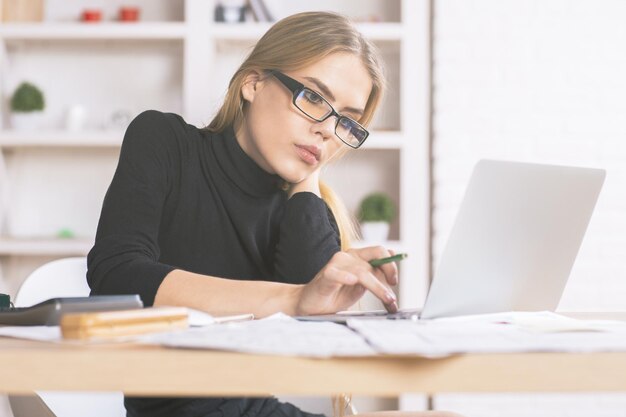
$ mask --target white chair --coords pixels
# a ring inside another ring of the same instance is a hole
[[[123,394],[119,392],[91,392],[87,393],[77,392],[50,392],[38,391],[34,396],[8,396],[15,417],[82,417],[86,416],[95,417],[125,417],[126,413],[123,404]],[[29,275],[20,288],[14,301],[15,306],[29,306],[54,297],[87,296],[90,290],[86,281],[86,257],[76,257],[56,260],[42,266]],[[281,397],[280,400],[291,402],[305,409],[330,415],[332,411],[327,398]]]
[[[9,400],[15,417],[79,417],[90,416],[123,417],[127,415],[123,405],[123,394],[119,392],[49,392],[39,391],[33,396],[10,396]],[[29,306],[54,297],[73,297],[88,296],[90,291],[86,279],[87,266],[85,257],[74,257],[55,260],[40,267],[28,276],[18,291],[14,301],[15,306]]]

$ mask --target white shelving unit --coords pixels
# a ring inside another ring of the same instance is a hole
[[[14,295],[23,278],[43,263],[56,258],[86,255],[91,248],[103,198],[115,168],[124,130],[103,129],[103,117],[119,109],[136,113],[151,108],[179,113],[191,124],[205,125],[221,102],[228,80],[251,46],[270,27],[270,23],[225,24],[212,22],[214,0],[134,0],[142,9],[142,22],[131,24],[113,23],[111,17],[126,0],[110,0],[98,3],[104,10],[106,22],[87,25],[72,20],[89,1],[46,0],[46,22],[34,24],[0,24],[0,291]],[[400,266],[400,306],[419,306],[425,297],[430,271],[430,0],[334,0],[264,0],[277,19],[296,12],[313,9],[334,10],[357,19],[377,14],[381,22],[357,24],[362,33],[378,45],[385,61],[390,89],[363,149],[349,154],[322,174],[354,212],[363,195],[373,191],[386,191],[398,203],[399,219],[393,223],[389,242],[356,242],[356,246],[381,245],[410,255]],[[41,86],[47,96],[47,127],[31,133],[8,130],[8,96],[23,78]],[[79,103],[89,110],[84,132],[65,132],[61,122],[65,107]],[[418,409],[423,405],[424,397],[404,396],[399,403],[403,409]],[[78,237],[71,239],[54,238],[59,229],[73,229]],[[21,233],[11,235],[9,229],[21,229]],[[365,299],[361,307],[370,308]]]
[[[49,127],[31,133],[0,129],[0,170],[5,166],[7,196],[4,209],[5,227],[0,238],[0,264],[3,281],[0,291],[14,292],[28,270],[51,258],[86,254],[91,246],[101,202],[115,166],[124,131],[102,129],[96,115],[111,113],[115,106],[127,105],[136,113],[149,108],[180,113],[190,124],[205,125],[222,99],[229,77],[254,42],[270,27],[269,23],[226,24],[212,22],[213,2],[202,0],[176,1],[178,9],[162,0],[142,3],[144,8],[158,7],[161,19],[132,24],[111,22],[88,25],[64,20],[24,24],[3,23],[0,27],[0,63],[5,53],[6,61],[0,68],[0,79],[7,80],[0,87],[3,126],[7,126],[7,97],[23,77],[42,86],[47,98]],[[428,0],[345,0],[338,11],[356,17],[377,13],[384,17],[382,22],[358,24],[359,29],[378,45],[386,62],[390,91],[373,126],[373,133],[363,149],[351,154],[322,174],[354,211],[361,197],[372,191],[386,191],[398,204],[400,217],[394,224],[389,242],[359,242],[359,245],[382,244],[411,255],[401,266],[400,301],[406,307],[422,303],[429,277],[430,202],[429,115],[429,25],[430,13]],[[60,127],[64,106],[85,101],[91,114],[84,132],[67,132]],[[19,236],[8,235],[16,215],[23,215],[25,208],[43,233]],[[285,10],[277,8],[281,1],[267,1],[276,17],[312,8],[304,1],[282,1]],[[55,239],[50,231],[65,226],[76,229],[77,239]],[[55,2],[55,14],[70,13],[62,10],[77,5]],[[315,7],[334,9],[336,3],[323,1]],[[54,187],[60,187],[59,198],[54,198]],[[59,220],[64,214],[67,225]]]

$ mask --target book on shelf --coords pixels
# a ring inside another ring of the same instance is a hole
[[[247,0],[247,6],[251,11],[252,15],[257,22],[270,22],[274,21],[272,14],[269,11],[266,5],[263,0]]]
[[[39,22],[43,21],[44,15],[44,0],[0,0],[0,22]]]

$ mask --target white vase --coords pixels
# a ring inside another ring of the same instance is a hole
[[[10,121],[12,129],[23,131],[32,131],[37,129],[41,126],[43,118],[43,111],[36,111],[34,112],[12,112],[10,116]]]
[[[361,223],[361,231],[362,237],[364,241],[371,242],[376,244],[385,242],[388,238],[389,232],[389,223],[381,221],[375,222],[365,222]]]

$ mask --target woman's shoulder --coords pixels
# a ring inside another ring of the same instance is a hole
[[[149,144],[168,147],[175,146],[181,146],[186,147],[195,140],[204,135],[202,130],[188,123],[178,114],[156,110],[145,110],[136,116],[128,126],[124,140],[125,143],[132,142],[145,145]]]
[[[152,133],[160,132],[165,134],[172,133],[181,133],[186,131],[188,127],[193,127],[185,122],[185,121],[179,114],[164,112],[156,110],[145,110],[135,117],[130,123],[129,128],[133,127],[142,130],[146,130]]]

